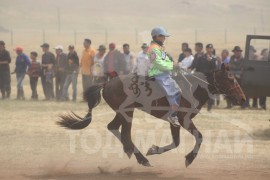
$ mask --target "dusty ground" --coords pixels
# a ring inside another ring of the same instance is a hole
[[[209,113],[203,109],[194,121],[198,128],[204,134],[204,141],[198,157],[191,166],[185,168],[184,157],[193,147],[194,141],[190,134],[181,128],[181,144],[178,149],[164,154],[147,157],[153,167],[144,167],[138,164],[134,156],[130,159],[123,153],[121,145],[106,129],[106,125],[114,116],[113,111],[103,102],[95,109],[92,123],[85,129],[81,131],[70,131],[59,127],[54,124],[58,119],[58,115],[69,112],[71,110],[83,116],[87,109],[85,104],[80,102],[76,103],[37,102],[27,101],[23,102],[12,100],[0,101],[0,134],[1,150],[0,161],[0,179],[127,179],[218,179],[226,179],[230,178],[239,179],[269,179],[270,173],[270,157],[268,153],[270,136],[269,118],[270,111],[254,110],[241,110],[237,108],[230,110],[224,110],[224,101],[221,106]],[[145,154],[148,148],[153,144],[163,146],[171,141],[168,123],[161,121],[136,110],[133,128],[133,140],[138,147]]]
[[[198,156],[190,167],[185,168],[185,156],[194,147],[194,139],[189,133],[181,128],[181,144],[178,149],[164,154],[147,157],[153,167],[144,167],[138,164],[134,156],[130,159],[123,153],[121,144],[106,130],[106,126],[114,116],[113,111],[103,102],[94,111],[93,121],[86,129],[79,131],[70,131],[59,127],[55,124],[59,115],[73,111],[82,116],[86,113],[87,107],[85,103],[68,103],[20,101],[15,101],[16,81],[12,75],[12,99],[5,101],[0,100],[0,179],[33,179],[61,179],[65,180],[82,179],[169,179],[269,179],[270,173],[270,157],[268,153],[270,146],[270,111],[252,110],[241,111],[237,107],[231,110],[224,110],[225,105],[223,101],[221,107],[208,114],[204,108],[199,115],[193,120],[204,136],[204,140]],[[132,51],[136,52],[140,51],[140,44],[144,42],[150,42],[150,31],[154,26],[161,25],[166,27],[173,36],[166,42],[167,51],[176,59],[180,51],[180,43],[187,41],[193,49],[195,42],[200,41],[206,44],[213,43],[219,56],[222,49],[227,48],[231,50],[236,44],[244,48],[246,34],[262,34],[269,35],[269,24],[265,23],[269,15],[269,0],[255,1],[251,0],[191,1],[184,0],[180,1],[170,0],[163,4],[153,0],[145,1],[140,0],[123,2],[122,0],[106,1],[83,0],[76,2],[70,0],[44,1],[26,0],[22,3],[10,0],[1,0],[0,13],[1,28],[5,28],[13,32],[0,32],[1,40],[5,41],[12,58],[11,70],[14,68],[16,54],[12,49],[18,45],[23,46],[26,54],[35,49],[41,58],[40,44],[44,41],[50,43],[52,47],[61,43],[65,48],[70,44],[75,44],[79,55],[82,49],[82,39],[91,38],[95,49],[101,44],[115,42],[120,50],[123,43],[130,43]],[[171,142],[169,127],[167,123],[149,116],[136,110],[133,128],[133,141],[144,154],[152,144],[162,146]],[[25,81],[26,97],[30,98],[28,76]],[[58,21],[57,14],[58,8],[60,13],[61,31]],[[41,84],[39,83],[38,90],[41,96]],[[79,88],[78,92],[82,92],[80,83]],[[270,104],[268,98],[268,109]]]

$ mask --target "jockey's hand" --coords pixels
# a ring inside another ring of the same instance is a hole
[[[165,54],[169,57],[169,58],[172,62],[173,60],[172,56],[168,53]]]
[[[173,60],[173,64],[175,67],[179,67],[178,62],[174,61]]]

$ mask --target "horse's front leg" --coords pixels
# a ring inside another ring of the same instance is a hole
[[[173,141],[171,144],[161,147],[154,145],[150,148],[149,149],[146,155],[162,154],[163,153],[178,147],[180,143],[180,127],[174,127],[174,126],[170,124],[171,133]]]
[[[180,123],[183,128],[184,128],[189,132],[195,137],[196,143],[192,151],[186,155],[186,159],[185,164],[187,168],[193,161],[196,157],[200,148],[202,141],[203,138],[201,133],[196,127],[193,122],[190,118],[185,118],[185,121],[184,119],[180,119]]]

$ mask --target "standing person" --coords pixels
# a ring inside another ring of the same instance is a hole
[[[23,52],[23,48],[21,47],[17,47],[13,50],[15,50],[17,54],[16,61],[15,71],[14,72],[16,73],[17,85],[17,100],[25,100],[24,92],[23,87],[23,82],[25,75],[27,71],[30,66],[30,62],[31,64],[29,57],[25,54]]]
[[[88,87],[90,87],[92,84],[93,78],[91,70],[94,63],[95,50],[89,46],[91,46],[91,40],[89,39],[85,39],[83,44],[85,49],[83,50],[81,59],[80,68],[81,66],[82,79],[83,91],[86,91]]]
[[[192,54],[192,50],[190,48],[186,48],[184,51],[184,55],[185,55],[184,59],[180,62],[178,64],[180,68],[187,70],[190,68],[193,62],[194,58]]]
[[[227,49],[223,49],[225,50],[222,50],[221,55],[221,62],[226,65],[227,63],[228,65],[230,61],[229,52]],[[221,67],[217,68],[220,69],[221,69]]]
[[[134,68],[134,64],[135,58],[133,53],[131,51],[130,53],[130,48],[129,44],[123,44],[123,54],[126,62],[126,66],[125,69],[124,74],[128,74],[133,71],[131,70]]]
[[[189,47],[188,43],[184,42],[183,44],[182,42],[181,49],[182,51],[179,56],[178,61],[179,62],[181,62],[185,57],[185,53],[184,53],[187,48],[189,48]]]
[[[143,43],[141,47],[142,49],[141,53],[140,51],[136,59],[134,66],[133,73],[135,73],[140,76],[146,76],[148,75],[148,71],[150,68],[150,62],[147,52],[148,52],[148,48],[149,46],[145,43]]]
[[[62,95],[61,100],[64,101],[68,100],[69,99],[68,94],[68,89],[71,83],[72,85],[73,94],[72,97],[72,101],[74,101],[74,103],[77,99],[77,80],[79,68],[79,58],[75,49],[73,45],[70,45],[69,48],[69,52],[67,57],[68,61],[66,69],[65,68],[66,76],[65,83],[64,83]]]
[[[196,65],[197,67],[198,59],[200,58],[204,55],[203,46],[204,45],[200,42],[196,42],[198,43],[195,43],[195,52],[197,53],[195,53],[193,62],[191,66],[190,67],[191,70],[195,70]]]
[[[106,46],[104,45],[100,45],[98,49],[98,53],[95,55],[94,60],[94,66],[93,64],[92,69],[93,75],[94,83],[100,83],[105,82],[104,69],[104,61],[106,50]]]
[[[110,43],[109,46],[109,51],[107,55],[105,56],[104,63],[104,72],[106,76],[106,79],[110,79],[109,80],[119,75],[123,75],[125,71],[126,63],[123,55],[120,51],[116,49],[116,47],[115,43]]]
[[[261,52],[261,56],[260,61],[270,61],[269,52],[269,50],[267,49],[263,49]]]
[[[221,69],[221,65],[223,64],[228,65],[230,61],[229,52],[227,49],[223,49],[221,53],[221,57],[218,61],[217,65],[217,69],[219,70]],[[227,104],[226,109],[228,109],[232,108],[233,104],[232,103],[228,98],[224,97],[224,100],[225,98]],[[217,96],[219,96],[218,94]]]
[[[240,80],[240,78],[242,71],[244,60],[244,59],[242,55],[242,50],[239,46],[235,46],[233,50],[232,49],[233,54],[230,59],[229,66],[230,70],[234,75],[239,82]],[[241,107],[242,109],[249,108],[250,106],[249,101],[249,97],[246,96],[246,101]]]
[[[206,75],[207,74],[215,70],[216,68],[216,56],[214,56],[213,51],[213,46],[212,44],[208,44],[206,47],[206,53],[202,56],[198,57],[197,55],[197,61],[194,67],[191,67],[197,71],[195,72],[200,72]],[[194,60],[195,62],[195,59]]]
[[[55,71],[55,86],[56,100],[60,100],[62,96],[63,88],[65,82],[66,76],[65,67],[66,69],[67,63],[67,54],[63,53],[63,46],[59,45],[58,45],[53,49],[55,49],[56,57],[54,69]]]
[[[213,52],[214,49],[212,44],[207,44],[206,49],[206,53],[202,56],[200,56],[197,60],[196,64],[192,68],[196,70],[196,72],[200,72],[206,75],[212,72],[216,69],[216,63],[217,59]],[[207,110],[210,111],[211,111],[214,101],[211,97],[208,101],[207,106]]]
[[[216,65],[216,69],[219,70],[221,69],[222,64],[226,64],[225,65],[229,63],[230,58],[229,57],[229,51],[227,49],[223,49],[225,50],[222,50],[221,55],[220,57],[217,57]],[[219,106],[220,102],[220,95],[218,94],[215,95],[216,105]],[[232,108],[232,104],[229,99],[228,99],[225,97],[224,97],[227,102],[227,106],[226,109]]]
[[[250,46],[249,49],[249,60],[259,60],[259,56],[256,54],[257,50],[253,47],[255,46]]]
[[[259,60],[259,56],[256,54],[257,50],[253,47],[255,46],[250,46],[249,49],[249,60],[257,60],[255,61]],[[256,97],[252,97],[252,108],[257,109],[258,109],[258,98]]]
[[[152,30],[151,35],[153,40],[148,50],[149,58],[151,63],[151,67],[148,72],[148,76],[150,77],[154,77],[156,82],[162,87],[166,94],[167,99],[170,105],[170,110],[168,118],[168,120],[173,126],[178,127],[180,126],[179,120],[177,116],[178,114],[180,102],[181,90],[178,85],[173,78],[172,79],[171,73],[173,69],[174,62],[172,60],[167,54],[163,45],[166,38],[170,36],[163,27],[157,27]]]
[[[8,98],[10,97],[11,89],[10,82],[11,84],[10,72],[10,68],[9,64],[11,63],[11,59],[10,54],[5,48],[5,43],[4,41],[0,41],[0,88],[2,96],[2,99]]]
[[[229,66],[231,72],[239,79],[240,79],[240,74],[241,76],[244,60],[244,59],[242,55],[242,50],[239,46],[235,46],[233,50],[232,49],[233,54],[230,59]]]
[[[28,74],[30,79],[30,84],[32,92],[32,94],[31,99],[34,100],[38,100],[37,85],[39,76],[41,75],[41,66],[40,62],[37,62],[37,56],[38,56],[37,52],[31,52],[30,55],[31,60],[31,64],[28,70]]]
[[[263,49],[261,52],[261,56],[260,60],[263,61],[269,61],[270,59],[269,60],[270,56],[269,58],[269,53],[268,49]],[[265,97],[259,97],[259,103],[262,109],[266,110],[266,99],[268,99],[264,96]]]
[[[44,100],[51,100],[54,98],[53,85],[53,76],[54,72],[53,71],[53,67],[55,63],[55,58],[54,54],[49,51],[49,47],[50,47],[48,43],[45,43],[41,45],[41,47],[43,51],[42,60],[41,64],[42,70],[41,78],[42,86],[45,98]]]

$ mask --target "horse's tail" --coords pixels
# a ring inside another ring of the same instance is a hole
[[[60,120],[56,123],[59,125],[66,128],[75,130],[82,129],[86,127],[91,123],[92,119],[92,109],[97,106],[100,102],[101,100],[101,96],[100,92],[101,90],[104,86],[104,84],[98,84],[90,87],[84,92],[83,97],[86,102],[88,102],[89,111],[88,112],[84,118],[81,117],[72,112],[72,114],[64,115],[60,115]]]

